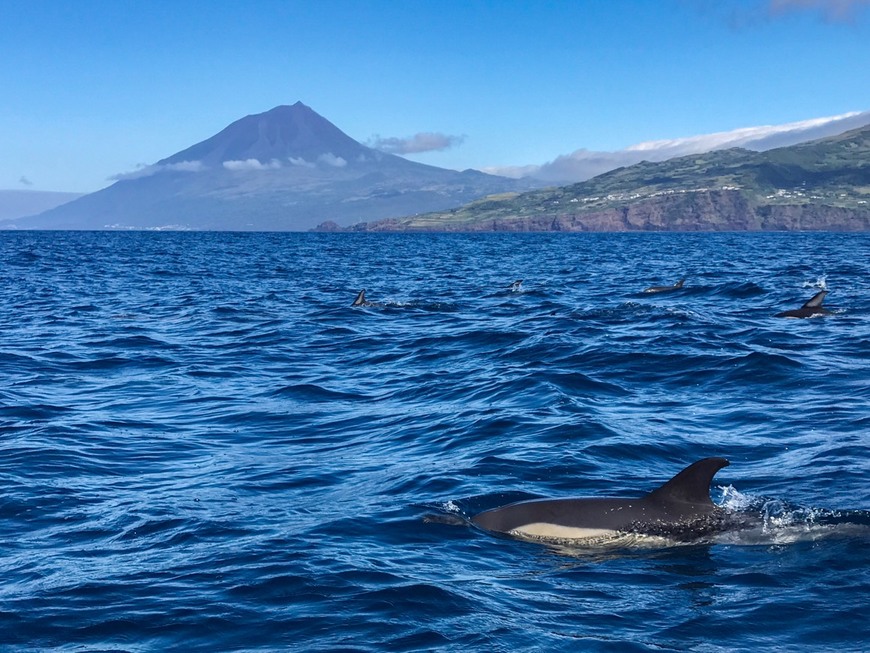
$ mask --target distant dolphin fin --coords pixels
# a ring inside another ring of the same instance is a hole
[[[825,297],[828,291],[822,290],[815,295],[808,301],[801,308],[814,308],[821,307]]]
[[[366,301],[365,296],[365,289],[362,289],[358,294],[356,298],[353,302],[351,306],[361,306],[365,305]]]
[[[664,484],[647,495],[645,499],[660,503],[688,503],[713,506],[710,497],[710,486],[713,478],[720,469],[729,465],[729,461],[723,458],[705,458],[690,465]]]
[[[682,279],[681,279],[676,283],[674,284],[674,288],[682,288],[686,279],[684,278]]]

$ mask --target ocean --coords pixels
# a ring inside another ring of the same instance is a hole
[[[14,651],[866,651],[870,641],[870,235],[833,233],[415,234],[0,232],[0,572],[0,649]],[[642,496],[696,459],[723,456],[732,463],[714,478],[710,497],[725,510],[757,517],[756,527],[686,541],[532,542],[479,531],[467,519],[482,510],[529,497]],[[783,320],[774,314],[799,306],[824,287],[831,316]],[[685,276],[685,287],[668,293],[644,294],[646,286],[672,284]],[[365,287],[370,305],[350,308],[355,295]]]

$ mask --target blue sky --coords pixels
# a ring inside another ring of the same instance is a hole
[[[0,188],[91,192],[109,184],[111,177],[157,161],[208,137],[240,117],[301,100],[357,140],[404,139],[423,133],[445,135],[449,148],[409,155],[418,161],[456,169],[540,165],[579,149],[613,151],[651,140],[682,138],[760,125],[773,125],[870,110],[870,0],[605,0],[532,2],[463,0],[273,1],[0,0]]]

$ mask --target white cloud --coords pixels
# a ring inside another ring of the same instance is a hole
[[[820,131],[827,135],[833,134],[848,130],[855,117],[859,118],[857,126],[870,123],[870,112],[864,114],[852,112],[831,117],[821,118],[773,126],[763,126],[743,128],[692,137],[644,142],[628,147],[626,151],[675,153],[670,156],[694,153],[733,147],[743,147],[756,150],[769,149],[780,145],[766,145],[770,142],[786,141],[790,140],[792,144],[813,138],[813,132]],[[829,127],[835,127],[834,131],[830,131]],[[804,137],[809,134],[809,138]]]
[[[176,163],[163,165],[162,168],[165,171],[192,172],[199,172],[205,169],[205,167],[202,161],[183,161]]]
[[[406,138],[373,136],[368,142],[368,146],[387,153],[403,155],[433,151],[442,151],[461,144],[465,140],[465,136],[458,136],[432,132],[422,132]]]
[[[487,173],[517,178],[522,177],[529,177],[555,183],[566,183],[582,181],[616,168],[635,164],[644,159],[652,160],[649,155],[645,156],[626,150],[611,152],[600,152],[581,149],[567,155],[562,155],[551,161],[539,166],[534,165],[502,167],[490,167],[482,170]]]
[[[347,161],[344,158],[336,156],[330,152],[322,154],[318,157],[318,162],[331,166],[336,167],[344,167],[347,165]]]
[[[253,157],[245,160],[229,160],[222,163],[223,167],[228,170],[238,171],[247,170],[260,170],[277,169],[281,167],[281,163],[276,159],[274,159],[268,163],[263,163]]]
[[[295,158],[291,157],[287,159],[291,165],[296,166],[303,167],[312,168],[316,167],[316,164],[311,162],[306,161],[303,157]]]
[[[780,125],[743,128],[730,131],[689,137],[642,142],[620,150],[610,152],[604,151],[599,152],[580,149],[568,155],[562,155],[542,165],[512,166],[483,168],[484,172],[517,178],[526,176],[554,183],[578,182],[619,167],[631,165],[644,161],[661,161],[680,156],[736,147],[760,151],[786,146],[837,134],[870,124],[870,111],[848,113],[830,117],[802,121]]]
[[[222,162],[222,167],[227,170],[234,171],[262,171],[279,169],[288,164],[299,167],[314,168],[319,164],[340,168],[347,166],[347,161],[343,158],[328,152],[319,156],[316,162],[310,162],[301,157],[297,158],[289,157],[284,165],[280,160],[276,159],[264,163],[255,158],[251,158],[243,160],[229,160]],[[185,161],[169,164],[140,164],[134,171],[116,174],[109,178],[112,181],[117,181],[138,179],[165,172],[198,172],[208,169],[201,161]],[[23,177],[20,183],[25,183]]]
[[[110,177],[109,180],[114,181],[131,180],[151,176],[163,172],[198,172],[206,169],[202,161],[182,161],[182,162],[167,164],[139,164],[136,170],[125,173],[119,173]]]

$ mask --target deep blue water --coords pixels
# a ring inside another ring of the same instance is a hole
[[[352,651],[597,651],[868,650],[870,628],[870,235],[816,234],[378,235],[0,232],[0,646],[7,650]],[[698,458],[715,455],[732,461],[714,480],[711,497],[726,509],[758,515],[761,526],[686,543],[557,546],[497,537],[460,523],[464,517],[522,496],[640,496]],[[833,316],[804,320],[776,319],[774,313],[799,306],[824,285]],[[647,296],[642,289],[687,277],[684,290]],[[363,286],[374,306],[348,307]],[[521,277],[522,292],[505,290]]]

